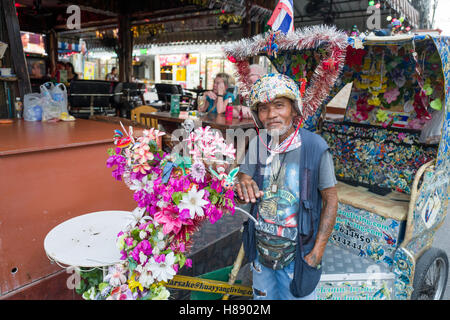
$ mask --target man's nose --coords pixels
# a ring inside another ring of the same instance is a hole
[[[268,110],[268,117],[269,119],[273,119],[277,117],[278,115],[275,108],[269,107]]]

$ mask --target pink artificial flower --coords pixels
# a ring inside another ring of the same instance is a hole
[[[186,259],[185,264],[186,267],[191,268],[192,266],[192,260],[190,259]]]
[[[138,164],[133,167],[133,172],[139,172],[143,174],[146,174],[148,170],[150,170],[151,167],[150,166],[148,163],[141,163],[143,164]]]
[[[180,215],[176,211],[169,207],[167,208],[163,208],[162,211],[156,213],[154,216],[155,221],[162,225],[163,225],[163,232],[164,234],[168,234],[172,232],[176,234],[180,231],[182,224],[183,224],[180,218]]]
[[[151,128],[151,129],[143,131],[143,136],[152,140],[156,140],[159,137],[165,135],[165,133],[154,128]]]
[[[229,145],[224,144],[222,151],[222,154],[225,156],[230,158],[235,159],[235,156],[236,150],[233,145],[234,144],[227,144]]]
[[[385,92],[383,96],[388,103],[391,103],[395,101],[400,94],[400,92],[397,87],[395,88],[394,88]]]

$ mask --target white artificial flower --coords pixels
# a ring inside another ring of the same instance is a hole
[[[124,269],[123,265],[119,264],[109,267],[108,272],[108,273],[104,279],[105,282],[109,282],[110,286],[116,287],[126,283],[127,279],[125,275],[126,270]]]
[[[148,264],[144,265],[146,266],[138,265],[135,270],[135,271],[139,273],[140,274],[139,278],[139,282],[140,282],[142,286],[148,289],[154,282],[154,278],[151,272],[148,268]]]
[[[130,179],[129,189],[133,191],[139,191],[143,189],[144,188],[144,184],[140,180],[136,179]]]
[[[159,241],[156,243],[156,247],[161,250],[162,250],[164,249],[166,245],[165,241]]]
[[[140,207],[136,207],[131,213],[131,215],[130,219],[133,220],[126,226],[131,228],[135,226],[139,223],[142,224],[146,223],[146,221],[151,219],[152,218],[148,216],[144,216],[146,211],[146,209],[145,207],[141,208]]]
[[[157,203],[157,206],[160,208],[164,208],[168,206],[169,204],[170,203],[163,200],[159,200]]]
[[[191,219],[194,219],[195,215],[200,217],[204,215],[203,207],[209,202],[203,199],[204,194],[204,190],[197,191],[197,186],[194,185],[191,190],[189,190],[187,194],[184,194],[178,206],[180,212],[185,209],[189,209]]]
[[[143,266],[144,265],[147,263],[148,259],[148,257],[141,251],[140,250],[139,256],[139,260]]]
[[[147,232],[145,230],[141,230],[139,234],[140,239],[143,240],[147,238]]]
[[[176,272],[173,267],[173,265],[175,262],[175,257],[173,252],[171,252],[165,256],[165,260],[159,263],[155,261],[154,257],[153,256],[151,257],[149,262],[148,263],[148,268],[152,273],[153,277],[158,281],[162,281],[166,282],[171,279],[172,279]]]

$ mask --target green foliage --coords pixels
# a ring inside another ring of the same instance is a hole
[[[179,192],[174,192],[172,195],[172,199],[175,204],[178,205],[179,205],[180,202],[182,198],[185,193]]]
[[[83,271],[83,269],[81,269],[80,274],[81,279],[79,288],[76,289],[76,293],[81,295],[83,294],[91,288],[93,287],[97,287],[99,284],[103,282],[103,273],[101,269],[97,269],[90,271]]]

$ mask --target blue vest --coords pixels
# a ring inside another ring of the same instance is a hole
[[[297,297],[302,297],[310,294],[316,287],[321,275],[321,269],[312,268],[304,261],[303,257],[309,253],[314,246],[319,226],[322,206],[322,197],[318,189],[320,161],[323,154],[329,147],[322,137],[305,129],[301,128],[299,131],[302,143],[300,147],[299,175],[300,181],[300,209],[298,213],[298,232],[295,261],[294,276],[293,280],[290,286],[290,290],[293,295]],[[243,243],[247,259],[254,262],[256,255],[255,224],[250,218],[244,225],[243,238]],[[255,172],[258,173],[253,177],[259,188],[262,189],[263,181],[263,176],[259,174],[261,163],[259,156],[260,141],[258,139],[257,146],[257,164]],[[256,218],[258,203],[251,205],[251,214]]]

